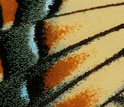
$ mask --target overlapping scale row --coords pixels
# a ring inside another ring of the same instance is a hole
[[[124,49],[123,45],[124,41],[123,37],[124,33],[124,12],[124,4],[123,0],[100,0],[102,1],[96,0],[93,3],[89,0],[63,0],[58,12],[42,21],[38,21],[36,25],[29,23],[37,20],[41,20],[45,15],[43,5],[40,0],[29,2],[26,0],[19,4],[15,3],[16,5],[13,10],[12,14],[9,13],[7,21],[12,22],[14,26],[18,25],[18,28],[11,28],[7,31],[3,32],[0,36],[4,36],[1,42],[6,54],[6,60],[10,67],[5,70],[13,74],[11,71],[15,72],[11,79],[7,80],[6,85],[4,85],[4,80],[0,86],[6,89],[0,89],[5,94],[6,100],[10,96],[15,99],[8,103],[3,103],[8,105],[10,103],[20,104],[22,106],[49,107],[85,107],[104,106],[113,107],[117,106],[122,107],[124,106],[123,101],[123,88],[124,84],[123,73],[124,66],[123,65],[124,58],[123,57],[124,53]],[[19,8],[21,11],[21,5],[27,6],[27,8],[22,9],[21,17],[14,13],[18,12]],[[7,91],[11,89],[10,94],[7,94]],[[43,14],[36,13],[38,12],[43,12]],[[3,67],[1,67],[0,70],[3,71]],[[22,73],[15,71],[23,71]],[[6,23],[4,18],[3,23]],[[42,3],[48,2],[47,0]],[[39,10],[37,10],[37,5]],[[0,99],[2,101],[4,99]]]

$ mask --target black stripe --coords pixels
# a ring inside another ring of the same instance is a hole
[[[0,7],[0,30],[3,26],[3,22],[2,9],[0,5]]]
[[[117,102],[119,95],[123,92],[124,92],[124,88],[123,86],[122,90],[121,90],[116,94],[110,98],[105,102],[101,105],[100,106],[100,107],[104,107],[108,104],[113,101],[116,102]],[[118,102],[121,104],[122,103],[123,105],[124,101],[124,98],[122,97],[121,97],[123,102],[119,102],[118,100]]]
[[[23,14],[24,16],[24,11],[27,10],[27,6],[25,6],[25,0],[21,1],[20,0],[16,0],[17,4],[18,2],[18,7],[15,15],[14,26],[14,27],[19,26],[22,21],[23,23],[24,25],[24,21],[23,20],[25,19],[22,20]]]
[[[101,32],[93,36],[88,38],[89,39],[85,39],[81,41],[80,42],[70,46],[65,49],[61,50],[61,51],[49,56],[43,60],[40,61],[32,67],[30,68],[26,71],[18,72],[12,76],[6,81],[6,80],[0,83],[1,84],[7,84],[7,81],[12,81],[15,77],[17,78],[18,76],[25,75],[25,72],[27,75],[28,71],[30,75],[30,71],[33,75],[33,70],[35,75],[36,71],[37,70],[38,70],[37,72],[41,70],[45,70],[47,68],[51,66],[57,61],[61,58],[67,56],[69,52],[72,52],[80,48],[81,46],[86,45],[94,40],[107,35],[107,34],[111,34],[110,33],[119,31],[120,29],[124,29],[124,24],[120,24],[120,25],[114,27],[104,31],[105,32]]]
[[[49,16],[49,15],[45,18],[44,19],[42,18],[34,21],[33,19],[33,21],[29,21],[22,24],[18,24],[21,23],[19,21],[21,18],[22,11],[21,13],[19,7],[18,10],[19,12],[16,13],[16,18],[14,23],[15,23],[13,27],[13,28],[16,27],[24,26],[28,24],[32,24],[30,23],[34,24],[38,22],[39,21],[46,20],[51,18],[64,16],[78,13],[85,12],[93,10],[106,8],[109,7],[114,7],[124,5],[124,2],[120,2],[122,3],[118,3],[105,5],[95,7],[89,8],[84,9],[71,12],[67,13],[65,13],[57,15]],[[0,33],[4,32],[0,30]]]
[[[62,3],[63,0],[53,0],[53,2],[54,4],[49,6],[50,11],[48,15],[46,16],[49,17],[53,15],[60,10],[59,9],[59,8]]]
[[[7,97],[8,96],[7,92],[7,88],[8,90],[10,86],[11,90],[13,86],[13,91],[16,87],[16,84],[20,84],[23,81],[31,80],[32,79],[38,75],[42,74],[40,73],[46,73],[42,71],[44,71],[47,68],[51,66],[62,57],[65,57],[69,53],[74,51],[76,49],[81,47],[79,46],[85,45],[94,40],[95,39],[97,39],[106,35],[107,34],[118,31],[119,30],[124,28],[124,24],[121,24],[117,26],[100,33],[93,36],[87,39],[83,40],[80,42],[68,47],[68,48],[65,49],[48,57],[49,58],[44,59],[44,61],[40,62],[34,66],[30,68],[26,71],[18,72],[13,75],[8,79],[0,83],[0,92],[2,97],[5,93]],[[66,91],[65,89],[67,89],[71,87],[72,87],[73,84],[81,80],[82,78],[83,77],[79,77],[76,81],[67,85],[64,88],[64,91],[60,90],[56,90],[58,91],[60,91],[56,93],[51,95],[49,94],[51,98],[48,98],[46,99],[47,95],[45,96],[44,96],[37,98],[38,101],[36,102],[36,100],[32,100],[30,104],[37,102],[35,103],[43,103],[41,104],[45,105],[58,96],[62,92]],[[99,66],[100,66],[100,67],[104,65],[104,64],[97,66],[95,69],[99,69]],[[85,74],[85,76],[91,75],[89,74]],[[46,101],[39,101],[42,99],[43,99]],[[13,97],[14,100],[14,95]],[[41,70],[42,72],[40,72]],[[92,72],[91,70],[90,72]],[[14,94],[14,92],[12,93]],[[2,100],[1,98],[0,100]],[[40,100],[38,100],[39,98]],[[105,63],[106,65],[106,62]],[[16,92],[15,93],[16,95]]]
[[[35,39],[39,50],[38,53],[39,51],[39,56],[40,56],[39,60],[41,60],[47,56],[48,54],[49,49],[48,46],[43,42],[45,42],[47,38],[42,35],[44,35],[43,30],[43,29],[46,30],[42,27],[44,26],[44,22],[42,21],[38,21],[40,22],[37,22],[35,29]]]
[[[55,15],[52,17],[58,17],[65,16],[78,13],[85,12],[89,11],[94,10],[105,8],[113,7],[120,6],[124,5],[124,2],[120,2],[122,3],[110,4],[105,5],[94,7],[88,8],[80,10],[70,12],[61,14],[59,15]]]
[[[123,28],[124,28],[124,25],[122,24],[120,25],[115,27],[100,33],[93,36],[87,39],[83,40],[80,42],[71,46],[70,46],[67,48],[53,55],[52,54],[52,58],[49,58],[48,57],[47,62],[49,62],[53,63],[52,60],[53,59],[57,58],[57,60],[63,55],[65,56],[67,54],[71,51],[78,47],[79,48],[80,46],[88,44],[88,43],[97,38],[99,38],[108,34],[119,30]],[[42,106],[42,104],[46,104],[45,105],[49,102],[49,100],[53,99],[52,100],[58,96],[61,92],[62,91],[62,92],[65,91],[67,91],[65,90],[71,87],[78,82],[84,78],[88,76],[102,67],[112,61],[113,61],[116,56],[119,57],[116,55],[111,58],[107,60],[103,63],[97,66],[92,70],[82,76],[81,75],[78,79],[77,77],[77,80],[73,81],[73,82],[66,86],[67,87],[63,89],[63,91],[61,89],[59,93],[58,91],[58,95],[57,93],[53,95],[51,95],[51,99],[50,97],[48,101],[48,98],[46,102],[46,100],[42,102],[43,101],[40,101]],[[29,105],[31,104],[31,105],[35,102],[31,101]],[[119,55],[121,53],[122,55],[123,51],[121,51],[120,53],[119,51]],[[36,103],[39,103],[39,99],[38,102]],[[51,64],[50,65],[51,67]]]
[[[54,93],[55,94],[51,96],[44,101],[42,102],[43,97],[42,99],[43,96],[40,96],[42,97],[37,100],[39,101],[34,101],[29,104],[29,107],[31,103],[32,107],[36,107],[34,106],[38,104],[42,107],[44,107],[45,106],[54,100],[60,95],[66,91],[74,86],[79,82],[84,79],[85,79],[90,75],[95,72],[99,72],[97,71],[102,68],[107,65],[108,65],[114,61],[122,57],[124,57],[124,49],[122,49],[122,50],[113,56],[106,60],[102,63],[98,65],[94,68],[87,72],[83,75],[80,76],[64,87],[60,90]]]

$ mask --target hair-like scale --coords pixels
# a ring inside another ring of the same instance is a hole
[[[7,79],[15,73],[24,71],[29,68],[33,65],[36,64],[39,58],[38,52],[38,48],[35,39],[34,41],[35,28],[35,24],[31,24],[30,22],[44,18],[49,12],[49,5],[51,5],[53,0],[17,0],[18,4],[18,8],[16,13],[14,22],[11,28],[7,30],[0,33],[0,47],[2,62],[4,69],[4,79]],[[26,82],[28,81],[25,81],[18,84],[14,84],[10,86],[5,86],[8,87],[6,90],[2,89],[3,93],[5,93],[0,100],[0,106],[18,107],[26,107],[29,101],[28,95],[26,87]],[[29,23],[27,24],[24,23]],[[26,97],[27,95],[27,99]]]

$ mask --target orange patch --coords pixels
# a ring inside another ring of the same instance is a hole
[[[73,55],[66,58],[57,62],[54,66],[49,69],[49,73],[48,71],[45,75],[44,81],[45,85],[45,89],[53,88],[55,86],[61,82],[62,82],[63,79],[68,76],[72,74],[71,73],[75,71],[76,68],[86,60],[89,56],[90,55],[86,53],[82,53],[78,55]]]
[[[50,49],[55,48],[54,43],[56,44],[60,42],[59,41],[66,39],[65,36],[70,33],[73,33],[76,28],[80,29],[78,28],[82,26],[77,24],[77,23],[73,26],[65,25],[61,25],[63,24],[57,25],[54,21],[50,21],[44,25],[45,30],[43,30],[43,33],[45,33],[43,36],[47,38],[45,42],[44,42]]]
[[[3,72],[2,61],[0,58],[0,74],[4,73]]]
[[[16,1],[17,0],[0,0],[0,4],[2,8],[2,12],[4,24],[8,24],[9,22],[13,22],[15,19],[15,14],[18,7],[18,5]]]
[[[99,99],[97,95],[98,95],[99,91],[99,89],[97,90],[90,91],[88,90],[84,90],[86,91],[81,93],[77,95],[76,94],[73,98],[69,98],[62,102],[60,102],[53,106],[58,107],[94,107],[99,100],[97,99]]]

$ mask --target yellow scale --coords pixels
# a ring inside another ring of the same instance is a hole
[[[47,37],[46,43],[50,49],[48,54],[52,54],[79,42],[83,40],[105,31],[121,24],[124,24],[124,4],[123,0],[93,0],[95,1],[87,0],[64,0],[57,14],[59,17],[55,17],[45,20],[44,28],[46,28],[44,36]],[[124,29],[120,29],[120,30],[110,33],[104,36],[94,40],[88,44],[80,47],[81,48],[77,50],[58,61],[53,67],[49,69],[49,72],[45,76],[44,82],[47,87],[52,88],[56,91],[56,87],[62,84],[72,80],[77,77],[87,72],[92,69],[96,66],[120,51],[123,47],[124,39]],[[107,65],[87,77],[87,79],[81,81],[71,89],[65,92],[58,98],[53,102],[49,104],[49,106],[62,107],[90,107],[99,106],[102,104],[114,95],[120,91],[121,91],[124,85],[124,77],[123,79],[124,71],[123,73],[124,67],[124,58],[122,57],[117,60],[113,61],[110,65]],[[8,29],[13,23],[15,16],[16,10],[18,6],[16,0],[7,0],[10,2],[5,2],[4,0],[0,0],[0,4],[2,8],[3,22],[3,26],[2,30]],[[62,14],[80,10],[84,10],[86,9],[89,11],[77,12],[72,14],[60,16]],[[106,107],[117,107],[117,106],[121,107],[121,105],[117,105],[110,102]],[[63,69],[60,74],[56,74],[59,66],[59,69]],[[2,74],[3,70],[1,65],[0,69],[1,77],[2,79]],[[69,66],[63,66],[63,64],[67,65]],[[89,8],[95,8],[92,10]],[[53,80],[49,79],[53,77]],[[101,8],[96,9],[100,6]],[[103,7],[106,6],[106,8]],[[66,68],[66,73],[65,71]]]

